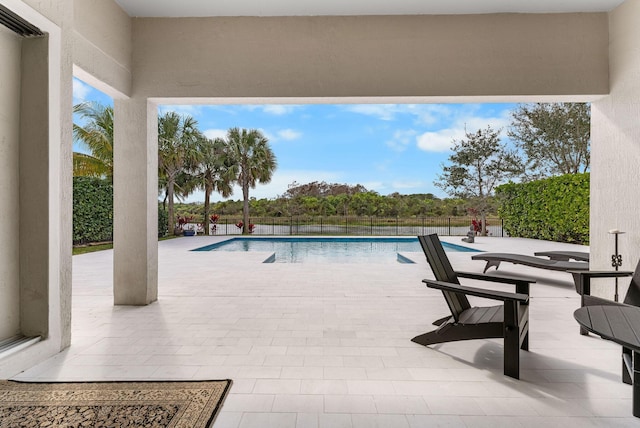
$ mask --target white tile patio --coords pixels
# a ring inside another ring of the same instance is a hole
[[[412,343],[409,339],[433,328],[431,322],[449,312],[440,292],[426,288],[420,279],[433,276],[422,253],[407,253],[417,264],[315,264],[262,264],[265,254],[191,252],[187,251],[223,238],[215,237],[187,237],[159,243],[159,301],[144,307],[113,307],[111,250],[74,257],[72,346],[60,354],[14,377],[21,380],[233,379],[234,384],[214,427],[219,428],[278,427],[306,428],[409,427],[613,427],[640,426],[640,421],[631,415],[631,387],[621,382],[620,346],[592,336],[580,336],[572,314],[580,303],[569,274],[504,264],[499,270],[538,278],[531,291],[530,352],[521,351],[521,380],[515,380],[502,375],[502,345],[500,340],[478,340],[444,344],[428,348]],[[565,244],[510,238],[480,237],[471,246],[477,249],[531,254],[538,250],[582,248]],[[484,263],[470,260],[470,253],[448,253],[456,269],[481,271]],[[460,237],[444,238],[460,244]]]

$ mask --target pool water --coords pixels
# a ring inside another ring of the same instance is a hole
[[[416,237],[369,238],[365,237],[343,238],[320,237],[316,238],[295,237],[287,238],[273,238],[241,237],[198,248],[192,251],[260,252],[271,253],[263,262],[293,263],[310,262],[350,263],[364,263],[390,261],[396,261],[402,263],[414,263],[410,258],[399,253],[412,252],[423,252]],[[478,250],[443,242],[446,251],[465,251],[474,252]]]

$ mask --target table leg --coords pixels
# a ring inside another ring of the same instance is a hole
[[[634,417],[640,417],[640,367],[638,367],[640,360],[640,352],[633,350],[633,389],[632,393],[633,413]]]
[[[577,293],[580,295],[581,303],[581,307],[585,307],[584,296],[585,294],[590,295],[590,277],[585,275],[573,274],[574,281]],[[580,326],[580,334],[588,337],[589,333],[584,327]]]
[[[634,358],[632,350],[626,347],[622,347],[622,381],[626,384],[634,384],[633,380],[632,376],[633,376]]]

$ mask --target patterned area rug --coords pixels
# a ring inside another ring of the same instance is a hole
[[[220,409],[231,385],[231,380],[213,381],[143,382],[40,383],[5,381],[0,379],[0,428],[63,427],[159,427],[184,428],[207,427],[212,423]]]

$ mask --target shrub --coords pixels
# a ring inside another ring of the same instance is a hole
[[[158,204],[158,237],[160,238],[165,237],[168,233],[168,212],[163,208],[162,204]]]
[[[89,177],[73,177],[73,244],[85,244],[91,242],[96,242],[109,241],[113,239],[113,188],[110,182],[102,179]]]
[[[499,214],[503,221],[504,230],[509,236],[549,240],[554,241],[581,244],[589,244],[589,194],[590,177],[588,172],[583,174],[570,174],[527,183],[510,183],[496,187],[496,195],[500,202]]]

